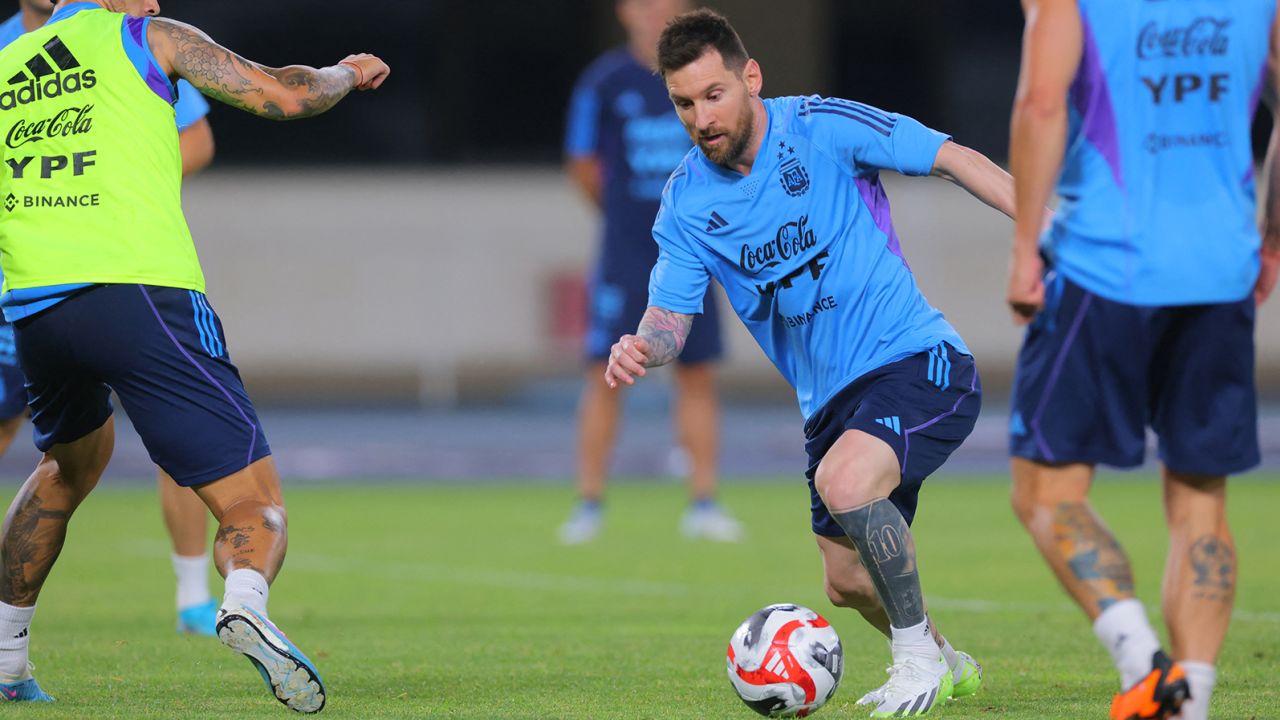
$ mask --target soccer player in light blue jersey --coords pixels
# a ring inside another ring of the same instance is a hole
[[[177,580],[176,599],[179,632],[212,636],[215,632],[217,605],[208,588],[209,558],[207,551],[209,516],[207,508],[195,493],[174,483],[162,470],[158,470],[158,488],[162,513],[173,548],[171,559]],[[212,162],[215,150],[214,137],[207,116],[210,107],[202,95],[185,80],[178,80],[178,99],[174,106],[179,137],[184,176],[190,176],[202,170]],[[25,381],[14,351],[13,327],[0,317],[0,456],[7,450],[27,416]],[[19,0],[19,11],[0,25],[0,48],[7,46],[21,35],[44,25],[50,18],[54,5],[47,0]]]
[[[649,369],[672,361],[681,351],[711,278],[722,284],[736,313],[796,392],[804,415],[813,530],[823,558],[828,595],[836,606],[853,608],[891,640],[893,659],[887,683],[862,698],[874,717],[918,716],[951,698],[973,694],[981,684],[981,668],[968,655],[956,652],[927,619],[911,529],[921,485],[970,434],[980,408],[981,388],[974,361],[958,334],[919,291],[893,226],[879,171],[943,176],[1010,217],[1015,209],[1012,178],[984,157],[909,118],[850,101],[813,96],[761,99],[762,75],[726,18],[704,9],[677,17],[660,38],[658,65],[678,114],[696,145],[670,177],[653,230],[660,254],[651,274],[649,305],[636,333],[614,343],[605,379],[610,388],[633,383]]]
[[[1216,676],[1215,664],[1229,624],[1236,585],[1236,553],[1226,514],[1226,478],[1260,462],[1255,383],[1254,314],[1274,288],[1280,263],[1280,190],[1274,158],[1277,136],[1268,155],[1265,242],[1257,230],[1251,123],[1260,98],[1267,98],[1275,115],[1280,30],[1276,0],[1179,0],[1175,2],[1117,2],[1113,0],[1023,0],[1027,19],[1021,79],[1013,116],[1011,157],[1020,211],[1042,206],[1056,187],[1062,205],[1047,231],[1019,213],[1007,297],[1019,321],[1030,322],[1018,360],[1010,426],[1014,508],[1056,576],[1088,617],[1119,672],[1121,691],[1113,701],[1110,717],[1207,719]],[[1169,538],[1162,602],[1173,657],[1165,653],[1135,593],[1131,563],[1087,498],[1097,464],[1131,468],[1143,464],[1147,426],[1157,434]]]

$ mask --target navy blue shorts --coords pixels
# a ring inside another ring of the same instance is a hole
[[[1252,296],[1238,302],[1207,305],[1146,307],[1114,302],[1089,292],[1052,270],[1046,277],[1046,307],[1026,332],[1016,371],[1010,423],[1011,455],[1049,464],[1084,463],[1129,468],[1144,463],[1146,426],[1151,425],[1159,439],[1159,456],[1169,469],[1185,474],[1226,475],[1247,470],[1260,462],[1254,370],[1254,332],[1256,308]]]
[[[608,278],[597,276],[589,289],[589,316],[586,339],[586,358],[593,362],[607,361],[611,347],[624,334],[634,334],[648,307],[648,271],[643,271],[626,278]],[[704,312],[695,318],[685,346],[676,362],[690,365],[718,360],[723,353],[717,300],[710,287],[704,300]]]
[[[982,387],[973,358],[944,343],[929,351],[917,354],[865,374],[840,391],[806,422],[805,429],[813,533],[829,537],[843,537],[847,534],[832,517],[815,488],[814,477],[823,457],[846,430],[861,430],[890,444],[899,460],[902,475],[900,485],[889,497],[910,525],[913,521],[922,482],[939,468],[972,432],[981,407]]]
[[[154,462],[183,486],[195,486],[223,478],[270,454],[270,449],[238,372],[230,360],[220,322],[203,294],[181,289],[136,285],[99,285],[86,289],[45,311],[15,323],[18,357],[27,375],[36,446],[41,451],[79,439],[102,426],[112,414],[110,394],[114,389]]]
[[[19,367],[16,352],[13,326],[0,317],[0,421],[6,421],[21,415],[27,410],[27,395],[25,387],[25,376]]]

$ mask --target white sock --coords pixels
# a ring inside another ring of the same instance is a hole
[[[175,575],[177,579],[176,604],[179,610],[208,603],[211,597],[208,580],[209,566],[209,560],[207,555],[187,556],[172,554],[171,558]]]
[[[943,643],[940,649],[941,653],[949,668],[954,671],[959,669],[960,661],[959,657],[955,650],[949,641],[944,636]]]
[[[29,628],[35,611],[35,606],[27,608],[16,607],[0,602],[0,680],[11,682],[26,678],[28,671]]]
[[[267,613],[266,609],[269,591],[268,585],[264,577],[256,571],[248,569],[237,569],[227,575],[225,585],[225,592],[223,607],[238,605],[246,607],[265,617]]]
[[[927,660],[931,662],[937,662],[941,657],[940,650],[932,635],[927,616],[924,621],[917,625],[906,628],[891,627],[891,644],[894,661],[907,657],[915,657]]]
[[[1190,699],[1183,704],[1181,714],[1176,717],[1182,720],[1208,720],[1210,700],[1216,680],[1216,671],[1215,667],[1206,663],[1190,661],[1180,661],[1179,664],[1186,674],[1190,688]]]
[[[1095,634],[1110,653],[1114,663],[1121,675],[1121,690],[1130,688],[1152,671],[1152,656],[1161,646],[1141,604],[1137,599],[1128,599],[1115,603],[1100,614],[1093,626]]]

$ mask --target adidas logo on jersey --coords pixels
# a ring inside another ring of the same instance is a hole
[[[56,35],[45,43],[42,50],[25,63],[25,70],[20,71],[8,80],[9,88],[0,94],[0,110],[11,110],[19,106],[47,99],[73,94],[85,89],[93,88],[97,83],[94,71],[90,69],[79,70],[80,63]]]
[[[717,212],[713,211],[709,220],[705,231],[709,233],[710,232],[721,229],[728,226],[729,222],[719,215]]]

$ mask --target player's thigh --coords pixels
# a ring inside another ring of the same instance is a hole
[[[827,507],[835,511],[848,510],[880,497],[888,497],[901,483],[901,472],[898,457],[891,446],[880,438],[858,429],[847,429],[835,442],[820,462],[815,475],[815,486]]]
[[[936,347],[879,368],[841,390],[806,422],[806,450],[810,459],[809,478],[814,479],[823,473],[819,487],[827,497],[831,488],[852,488],[863,501],[887,495],[909,524],[913,521],[923,480],[937,470],[971,433],[981,407],[982,390],[974,358],[942,342]],[[838,509],[847,509],[850,498],[845,497]]]
[[[1046,304],[1026,332],[1017,360],[1011,405],[1010,454],[1046,464],[1075,463],[1106,464],[1118,467],[1135,467],[1143,462],[1148,389],[1147,366],[1151,352],[1153,310],[1111,301],[1090,292],[1053,270],[1046,277]]]
[[[1220,476],[1242,472],[1260,463],[1255,376],[1255,332],[1256,304],[1251,296],[1237,303],[1166,308],[1162,310],[1162,332],[1152,360],[1152,384],[1151,409],[1152,425],[1159,439],[1159,455],[1167,467],[1183,475]]]
[[[229,356],[222,325],[203,294],[186,290],[139,285],[113,286],[101,304],[101,311],[110,312],[121,339],[99,352],[98,363],[102,376],[115,390],[154,463],[171,476],[178,485],[195,486],[232,475],[271,453],[254,407]]]
[[[100,334],[109,334],[110,322],[86,312],[85,308],[94,292],[89,291],[63,301],[31,317],[21,320],[13,326],[17,357],[26,379],[26,388],[35,445],[43,453],[56,446],[72,444],[104,426],[112,415],[110,389],[92,366],[92,352],[97,346]]]

